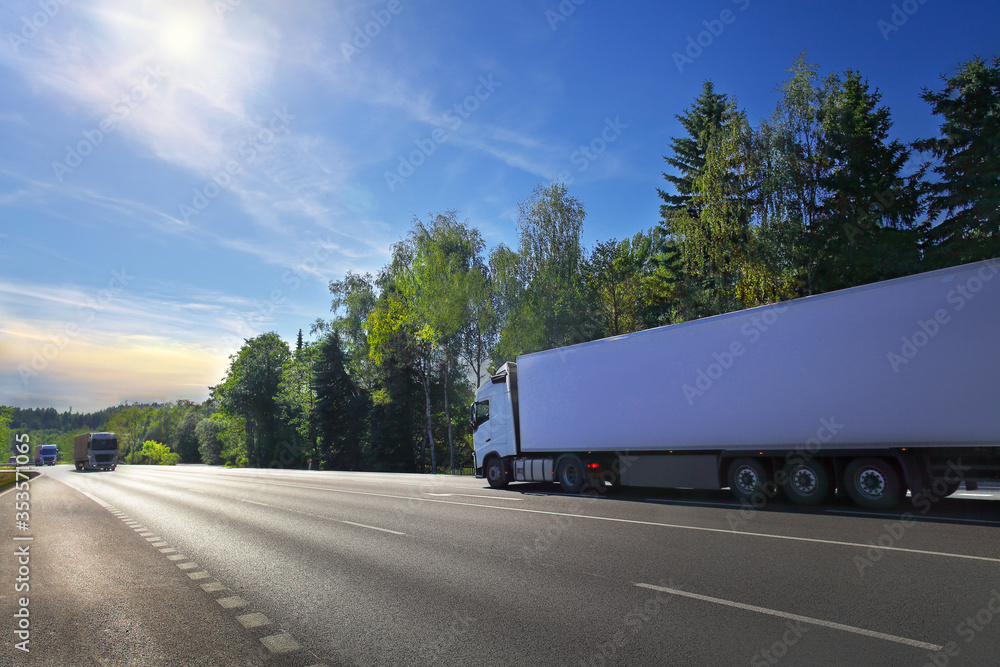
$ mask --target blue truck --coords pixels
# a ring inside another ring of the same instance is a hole
[[[35,448],[34,457],[36,466],[49,465],[55,465],[58,457],[58,447],[54,444],[47,444],[43,445],[37,445]]]

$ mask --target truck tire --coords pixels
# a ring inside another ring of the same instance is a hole
[[[80,462],[76,462],[75,465],[76,472],[77,471],[81,471],[83,470],[83,466]]]
[[[906,488],[896,468],[888,461],[877,458],[861,458],[850,461],[845,470],[845,486],[849,496],[855,504],[870,509],[888,509],[901,502],[905,496]]]
[[[768,487],[773,483],[764,465],[758,460],[750,458],[740,458],[732,461],[729,466],[727,476],[731,492],[737,499],[751,501],[758,496],[767,498]],[[774,496],[773,488],[770,495]]]
[[[508,487],[508,480],[504,463],[500,457],[494,456],[487,461],[485,472],[486,477],[490,486],[495,489],[502,489]]]
[[[831,494],[830,473],[826,466],[820,461],[813,459],[787,463],[782,471],[784,479],[782,487],[790,500],[795,504],[807,506],[817,505],[827,500]]]
[[[566,493],[577,494],[583,488],[585,480],[583,466],[577,457],[573,456],[569,456],[562,460],[559,465],[557,477],[561,489]]]

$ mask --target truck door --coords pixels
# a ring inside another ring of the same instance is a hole
[[[490,400],[488,398],[472,404],[472,418],[473,434],[476,468],[482,467],[483,461],[483,456],[489,452],[494,445],[493,436],[494,429],[490,417]]]

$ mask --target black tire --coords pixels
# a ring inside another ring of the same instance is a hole
[[[83,466],[80,462],[76,462],[75,465],[76,472],[77,471],[81,471],[83,470]]]
[[[740,458],[732,461],[729,466],[727,476],[731,492],[737,499],[749,501],[761,493],[766,498],[769,488],[774,496],[773,482],[763,463],[758,460],[749,458]]]
[[[586,480],[581,462],[575,456],[571,456],[564,459],[560,462],[557,475],[558,482],[562,490],[566,493],[577,494],[583,488]]]
[[[782,486],[787,497],[797,505],[811,506],[821,504],[830,498],[831,494],[830,472],[822,462],[814,459],[787,463],[783,469],[783,482]]]
[[[957,481],[951,482],[946,482],[947,486],[943,497],[947,497],[952,495],[958,491],[961,485],[961,480]]]
[[[852,501],[859,506],[871,509],[888,509],[900,503],[906,494],[906,487],[895,467],[888,461],[877,458],[863,458],[853,460],[848,464],[845,473],[845,488]]]
[[[485,475],[490,486],[495,489],[502,489],[508,486],[509,480],[506,471],[506,467],[503,461],[500,457],[494,456],[487,460],[485,468]]]

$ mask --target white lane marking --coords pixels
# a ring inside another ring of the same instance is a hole
[[[734,503],[723,503],[708,501],[694,501],[674,500],[650,498],[645,498],[644,501],[652,502],[660,504],[684,504],[700,506],[711,506],[735,508],[741,508],[744,506]]]
[[[862,635],[893,642],[931,651],[942,651],[943,646],[856,627],[833,622],[732,601],[644,583],[635,583],[636,586],[680,596],[774,616],[791,620]]]
[[[405,535],[405,533],[388,529],[377,527],[345,520],[339,521],[342,523],[374,530],[390,533],[397,535]]]
[[[638,525],[644,525],[675,529],[736,535],[741,536],[804,542],[867,549],[874,549],[926,555],[1000,563],[1000,558],[989,557],[886,546],[875,544],[855,543],[821,539],[759,533],[695,526],[597,516],[566,513],[543,510],[489,505],[449,500],[343,490],[326,487],[260,481],[258,483],[339,493],[389,498],[412,501],[447,504],[555,516],[561,516]]]
[[[288,508],[284,508],[254,501],[246,500],[241,500],[241,502],[250,503],[272,508],[281,511],[286,511],[312,517],[330,521],[338,521],[342,523],[375,530],[386,532],[398,535],[407,535],[401,532],[354,522],[334,519],[334,518]]]
[[[917,517],[910,515],[898,515],[882,514],[858,511],[844,510],[838,510],[826,509],[826,513],[868,517],[875,518],[897,520],[919,520],[923,517]],[[928,517],[928,521],[947,521],[965,523],[977,523],[993,525],[1000,525],[1000,521],[994,521],[982,519],[970,519],[943,517]]]
[[[518,502],[523,501],[523,498],[506,498],[498,496],[488,496],[477,494],[451,493],[436,493],[426,492],[426,495],[433,496],[447,497],[456,496],[460,496],[485,499],[490,499],[508,501],[516,501]]]

